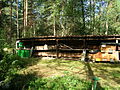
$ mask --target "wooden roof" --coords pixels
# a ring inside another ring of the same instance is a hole
[[[30,41],[28,40],[32,41],[30,40],[36,40],[34,41],[39,40],[57,40],[55,39],[60,40],[120,40],[120,35],[74,35],[72,36],[38,36],[34,37],[24,38],[17,39],[17,40],[26,41]]]

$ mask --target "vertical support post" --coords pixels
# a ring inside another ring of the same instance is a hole
[[[116,43],[119,43],[118,39],[117,41],[116,39]]]
[[[59,58],[59,46],[57,38],[56,41],[56,58]]]
[[[116,51],[116,54],[117,60],[120,60],[119,56],[120,58],[119,53],[119,52],[120,51]],[[118,50],[119,46],[118,47],[119,40],[116,39],[116,45],[117,43],[116,48]]]
[[[83,59],[85,62],[86,56],[86,40],[84,38],[84,46],[83,55]]]
[[[35,55],[34,54],[34,52],[35,44],[34,46],[35,41],[34,43],[35,40],[33,38],[31,48],[31,56]]]
[[[83,43],[83,47],[85,50],[86,46],[86,40],[84,38]]]
[[[16,41],[16,49],[18,49],[18,43],[21,41]]]
[[[86,50],[84,48],[82,55],[83,55],[81,60],[84,61],[85,61],[86,57]]]

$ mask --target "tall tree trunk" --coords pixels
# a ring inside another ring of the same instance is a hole
[[[92,1],[90,0],[90,18],[89,16],[90,20],[90,25],[89,23],[90,27],[90,33],[92,30],[92,26],[91,28],[92,24],[92,17],[91,19],[92,15]]]
[[[7,36],[8,40],[8,43],[11,44],[11,39],[12,35],[11,37],[12,33],[12,7],[13,1],[11,0],[10,3],[10,27],[8,33],[8,38]]]
[[[55,21],[56,23],[55,17],[54,15],[54,22],[53,26],[54,32],[54,36],[56,36],[56,28],[55,23],[56,25]]]
[[[26,0],[26,13],[25,17],[26,15],[25,19],[26,18],[25,24],[27,27],[28,17],[28,0]]]
[[[10,17],[10,24],[11,22],[10,27],[11,31],[12,29],[12,2],[13,4],[12,0],[11,1],[11,6],[10,15],[11,19]]]
[[[96,33],[95,30],[96,32],[95,27],[95,0],[93,0],[93,35],[97,34]]]
[[[108,35],[108,21],[107,19],[105,25],[106,23],[106,30],[105,35]]]
[[[24,33],[23,34],[25,38],[26,35],[26,29],[28,17],[27,18],[28,14],[28,0],[23,0],[23,4],[24,2],[23,7],[23,25]]]
[[[54,20],[53,26],[54,32],[54,36],[56,36],[56,19],[55,14],[53,18]],[[54,5],[54,13],[55,11],[55,3]]]
[[[28,24],[32,30],[29,32],[31,32],[30,36],[36,36],[35,23],[33,26],[34,21],[33,20],[34,16],[33,11],[34,7],[33,6],[33,0],[30,0],[29,4],[31,8],[30,10],[29,8],[28,14],[29,12],[29,16],[30,18],[28,20]]]
[[[2,14],[1,7],[0,9],[0,16]]]
[[[84,8],[84,4],[83,0],[81,0],[82,10],[82,15],[83,25],[82,29],[85,33],[85,21]]]
[[[100,36],[101,32],[101,24],[100,26],[102,12],[102,5],[100,4],[99,6],[100,8],[98,16],[99,14],[99,27],[98,25],[99,29],[98,27],[98,33]],[[103,1],[101,0],[100,0],[101,2]]]
[[[2,2],[0,0],[0,16],[2,12],[1,8],[2,10]]]
[[[74,9],[76,5],[75,2],[78,2],[74,0],[72,2],[72,15],[73,13],[72,19],[73,25],[74,23],[72,34],[74,34],[75,28],[75,16]]]
[[[108,31],[109,25],[108,21],[109,23],[108,18],[109,14],[108,13],[109,7],[113,6],[112,5],[112,1],[110,0],[108,3],[108,7],[106,8],[108,8],[106,16],[107,16],[106,19],[105,24],[106,32],[105,30],[105,35],[108,35]]]
[[[19,25],[19,23],[18,18],[19,20],[18,11],[18,6],[19,2],[20,1],[16,0],[16,13],[17,21],[16,19],[17,25],[17,32],[16,37],[19,38],[20,38]]]
[[[25,36],[25,0],[23,0],[23,36],[21,37]]]
[[[66,31],[65,26],[63,22],[64,12],[63,12],[65,7],[66,1],[64,1],[62,5],[62,9],[61,16],[62,17],[61,20],[60,24],[62,29],[61,35],[64,36],[65,31],[65,29]]]

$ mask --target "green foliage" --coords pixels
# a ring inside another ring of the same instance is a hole
[[[16,55],[4,53],[2,51],[2,53],[0,52],[1,57],[0,60],[0,90],[4,90],[5,89],[10,90],[12,89],[19,90],[32,79],[34,79],[34,76],[32,74],[22,75],[18,74],[19,70],[22,70],[20,69],[27,67],[25,66],[30,65],[36,62],[37,62],[38,59],[30,59],[24,58],[26,59],[21,58]]]
[[[89,0],[79,0],[39,0],[31,1],[33,0],[28,0],[28,24],[25,28],[26,30],[25,35],[26,33],[26,37],[38,36],[43,35],[53,35],[54,28],[56,31],[56,35],[86,35],[90,34],[95,35],[104,35],[107,31],[108,29],[108,35],[119,34],[120,32],[120,13],[119,15],[120,9],[120,1],[118,0],[103,0],[99,1],[97,0],[93,1]],[[22,1],[20,0],[18,4],[16,1],[10,2],[12,1],[6,0],[4,0],[5,6],[6,7],[1,7],[2,12],[0,16],[0,40],[1,38],[5,40],[4,43],[1,40],[0,42],[13,46],[15,45],[16,33],[16,25],[18,25],[18,27],[20,34],[21,35],[18,36],[23,37],[24,32],[23,31],[23,0]],[[17,4],[19,8],[18,19],[18,24],[16,23],[17,19],[16,15],[17,13],[17,9],[16,11]],[[12,15],[10,14],[11,10],[11,6],[12,8]],[[83,3],[83,4],[81,3],[82,1]],[[12,18],[12,23],[11,21]],[[108,28],[107,26],[108,23]],[[12,44],[11,42],[12,40]]]
[[[1,61],[0,59],[0,80],[2,83],[1,82],[0,87],[4,86],[4,85],[8,84],[8,83],[12,78],[12,76],[16,74],[19,69],[23,67],[24,63],[20,60],[18,56],[10,54],[5,54],[2,59]]]
[[[67,76],[69,75],[60,77],[46,78],[37,78],[37,79],[33,81],[30,81],[29,85],[28,83],[28,90],[34,90],[32,89],[39,90],[59,90],[57,89],[62,90],[79,90],[77,89],[82,90],[90,90],[91,88],[91,83],[88,81],[81,80],[77,77],[73,76]]]
[[[28,88],[27,84],[31,81],[35,80],[36,78],[34,74],[26,74],[28,75],[24,74],[25,75],[21,74],[16,74],[12,76],[11,80],[9,80],[9,87],[7,87],[7,90],[29,90],[26,88]]]

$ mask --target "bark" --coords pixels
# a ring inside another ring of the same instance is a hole
[[[25,36],[25,0],[23,0],[23,36]]]
[[[100,28],[101,30],[100,26],[101,27],[100,23],[101,21],[102,9],[102,5],[99,5],[100,9],[99,14],[99,24],[98,28],[99,26],[98,30],[98,34],[102,33],[101,32]],[[101,1],[103,0],[99,0]]]
[[[23,7],[23,25],[24,33],[23,34],[25,38],[26,35],[26,30],[28,19],[28,0],[23,0],[23,4],[24,2]]]
[[[106,30],[105,35],[108,35],[108,21],[106,21]]]
[[[1,8],[0,10],[0,16],[2,13]]]
[[[3,3],[4,2],[0,1],[0,16],[2,13]]]
[[[90,18],[89,16],[90,20],[90,32],[92,30],[91,25],[92,27],[92,17],[91,19],[92,13],[92,3],[91,2],[93,1],[90,0]]]
[[[9,44],[11,44],[12,31],[12,7],[13,1],[11,0],[10,3],[10,29],[9,27],[8,32],[7,39]]]
[[[32,36],[36,36],[36,32],[35,27],[34,29],[35,23],[33,26],[34,21],[33,20],[34,17],[33,12],[34,7],[33,6],[33,0],[30,0],[30,8],[31,6],[30,13],[30,19],[27,20],[31,20],[29,22],[29,24],[31,27],[33,31],[30,32],[32,33],[33,32]]]
[[[11,19],[10,17],[10,21],[11,25],[10,28],[12,31],[12,2],[13,4],[12,0],[11,0],[11,4],[10,15]]]
[[[64,36],[64,34],[65,30],[66,30],[64,25],[63,24],[63,20],[62,19],[64,18],[62,18],[60,24],[62,28],[62,32],[61,35]],[[62,11],[64,11],[64,7],[66,2],[64,2],[62,7]],[[62,12],[61,11],[61,16],[64,17],[64,13]]]
[[[53,26],[54,32],[54,36],[56,36],[56,24],[55,26],[56,22],[56,18],[54,14],[54,21]],[[55,3],[54,5],[54,10],[55,8]]]
[[[54,18],[54,26],[53,24],[54,32],[54,36],[56,36],[56,28],[55,23],[56,25],[55,20],[55,15]]]
[[[25,17],[26,19],[25,24],[27,27],[28,17],[28,0],[26,0],[26,13]]]
[[[97,34],[96,33],[95,26],[95,0],[93,0],[93,35]]]
[[[17,3],[16,8],[17,12],[16,10],[17,22],[16,20],[17,23],[17,38],[20,38],[19,25],[18,17],[19,19],[18,14],[18,0],[16,0],[16,5]]]
[[[84,4],[83,0],[81,0],[82,10],[82,15],[83,25],[82,30],[85,31],[85,22],[84,9]]]

